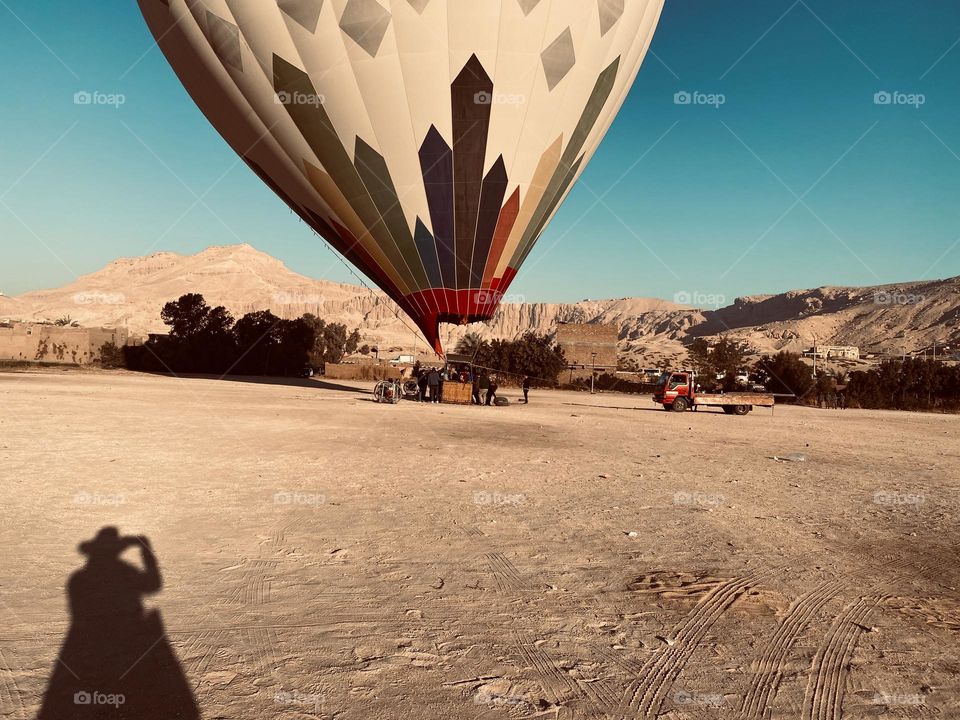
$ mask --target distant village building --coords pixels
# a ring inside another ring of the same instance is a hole
[[[808,357],[815,357],[823,359],[845,359],[860,360],[860,351],[858,346],[838,346],[816,345],[811,349],[803,354]]]
[[[7,321],[0,323],[0,360],[57,363],[83,365],[99,362],[101,347],[110,341],[120,348],[130,343],[130,337],[127,328],[89,328],[34,322]]]
[[[619,327],[614,324],[594,324],[558,323],[556,340],[564,352],[568,365],[572,368],[606,370],[615,371],[618,364],[618,349]]]

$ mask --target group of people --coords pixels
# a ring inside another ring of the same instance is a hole
[[[829,391],[827,392],[818,392],[817,397],[817,407],[828,409],[846,409],[846,399],[843,392],[835,392]]]
[[[423,402],[438,403],[442,401],[444,384],[450,382],[472,385],[471,404],[491,406],[495,403],[500,381],[496,374],[491,375],[485,370],[474,371],[470,366],[445,365],[441,367],[416,368],[413,375],[417,382],[418,392],[418,401]],[[525,377],[522,384],[524,403],[528,403],[528,395],[531,384],[530,377]]]

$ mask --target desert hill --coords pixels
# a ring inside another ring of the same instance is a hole
[[[658,299],[628,298],[560,304],[542,303],[503,304],[490,323],[445,328],[444,343],[450,349],[464,332],[475,331],[485,337],[511,338],[528,331],[551,333],[558,322],[615,323],[619,325],[621,351],[649,363],[682,355],[684,343],[698,336],[712,337],[724,333],[741,340],[758,353],[802,349],[814,343],[856,345],[865,351],[895,353],[919,351],[936,341],[939,345],[960,343],[960,278],[861,288],[829,287],[739,298],[732,305],[714,310],[701,310]],[[200,292],[213,305],[223,305],[236,315],[268,308],[280,317],[295,317],[307,312],[360,329],[365,341],[388,350],[413,349],[412,324],[384,294],[357,286],[312,279],[289,270],[282,262],[246,244],[210,248],[190,257],[164,251],[145,257],[120,259],[61,288],[29,292],[15,297],[0,296],[0,319],[51,320],[67,316],[83,325],[127,325],[134,335],[166,331],[159,315],[162,304],[187,292]]]

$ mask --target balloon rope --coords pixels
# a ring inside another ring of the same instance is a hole
[[[311,231],[330,251],[371,295],[373,295],[378,306],[382,298],[370,287],[366,283],[329,243],[325,238],[304,222]],[[471,362],[472,366],[504,375],[521,377],[525,374],[484,366]],[[415,329],[410,327],[400,315],[399,308],[395,310],[385,305],[406,328],[411,331],[416,338],[421,338],[420,333]],[[560,385],[559,380],[529,376],[534,380],[542,381],[551,385]],[[424,337],[424,343],[429,346]]]
[[[357,274],[354,270],[323,236],[306,223],[301,218],[301,222],[309,228],[313,233],[347,269],[357,280],[375,299],[375,306],[380,304],[381,298],[373,289],[369,287],[361,276]],[[409,325],[401,316],[398,307],[396,309],[390,308],[389,303],[384,306],[393,313],[398,321],[414,334],[415,339],[421,339],[420,333]],[[422,338],[426,346],[430,347],[425,338]]]
[[[375,297],[376,304],[380,304],[382,298],[371,288],[367,284],[328,242],[325,238],[304,222],[311,231],[347,269],[368,292]],[[473,367],[491,371],[504,375],[521,377],[525,374],[484,366],[471,362]],[[413,333],[416,338],[421,337],[417,329],[411,328],[400,315],[398,307],[395,311],[386,305],[400,322]],[[559,380],[529,376],[534,380],[541,381],[552,385],[561,386]],[[429,346],[424,337],[424,342]]]

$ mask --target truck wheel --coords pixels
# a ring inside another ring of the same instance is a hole
[[[687,399],[682,397],[679,397],[675,399],[671,409],[675,412],[683,412],[687,410],[689,406]]]
[[[743,416],[749,413],[753,406],[745,405],[737,405],[733,406],[732,413],[738,416]]]

